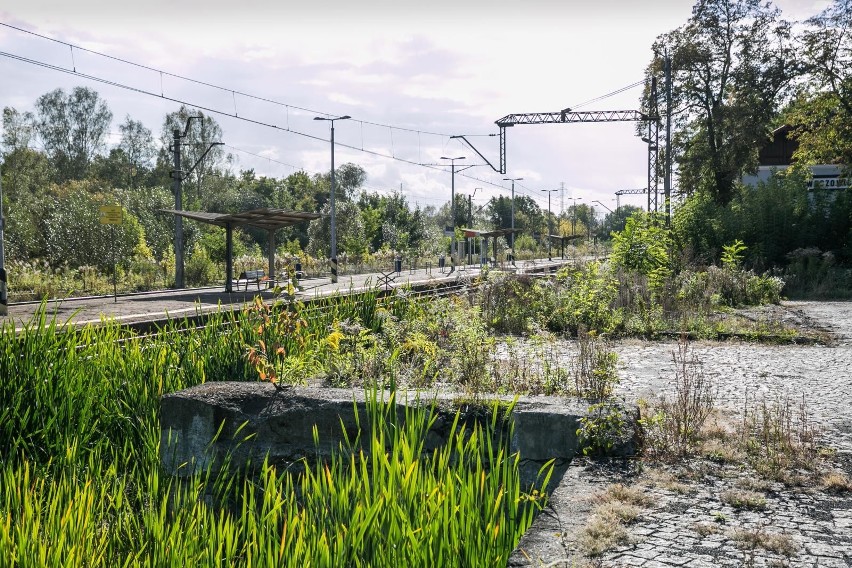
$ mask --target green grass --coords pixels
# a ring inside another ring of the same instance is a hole
[[[162,336],[145,339],[132,336],[113,323],[76,330],[42,314],[17,336],[10,325],[0,329],[0,538],[0,566],[502,566],[545,498],[519,481],[518,456],[507,454],[507,438],[494,434],[501,410],[494,407],[490,425],[467,427],[455,422],[450,444],[424,455],[425,434],[436,415],[429,409],[407,409],[401,422],[394,401],[373,400],[361,440],[341,445],[336,455],[326,463],[304,462],[301,474],[265,463],[248,470],[241,463],[179,479],[163,474],[160,463],[159,401],[163,394],[215,379],[249,379],[256,375],[245,359],[246,347],[258,338],[251,320],[234,318],[225,331],[215,327],[185,331],[171,325]],[[334,307],[336,318],[360,306],[344,304]]]

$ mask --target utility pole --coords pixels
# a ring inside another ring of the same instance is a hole
[[[202,161],[214,146],[220,145],[224,142],[211,142],[192,167],[185,172],[181,170],[181,144],[180,140],[188,135],[190,124],[192,119],[203,120],[204,116],[188,116],[183,133],[177,128],[173,129],[173,153],[174,169],[170,174],[173,179],[173,189],[175,196],[175,211],[182,211],[182,181],[185,176],[189,176]],[[175,217],[175,288],[179,289],[184,288],[184,256],[182,217],[178,213]]]
[[[4,237],[4,232],[5,218],[3,214],[2,175],[0,171],[0,316],[4,316],[8,315],[7,277],[5,266]]]
[[[514,243],[515,241],[515,231],[514,233],[515,225],[515,181],[520,181],[524,179],[521,177],[517,178],[502,178],[506,181],[512,181],[511,192],[511,227],[512,231],[510,234],[510,247],[512,258],[512,263],[514,263],[515,253]]]
[[[665,58],[666,101],[666,140],[665,163],[664,186],[666,217],[667,226],[671,220],[671,179],[672,175],[671,146],[672,83],[671,70],[671,59],[666,51]]]
[[[182,181],[180,145],[181,133],[177,127],[173,131],[173,160],[174,164],[173,179],[173,188],[175,199],[175,211],[182,211]],[[182,218],[180,215],[175,215],[175,288],[180,289],[184,287],[184,264],[183,251],[184,253]],[[189,125],[189,120],[194,117],[187,118],[187,129]]]
[[[565,182],[561,182],[560,185],[560,213],[559,217],[561,218],[561,216],[564,212],[564,205],[565,195],[564,197],[565,189]]]
[[[554,189],[550,190],[540,190],[548,193],[548,233],[547,237],[548,247],[548,260],[552,262],[551,243],[551,236],[553,232],[552,227],[551,200],[551,194],[554,192],[560,190]]]
[[[457,251],[455,232],[456,226],[456,214],[455,191],[455,186],[454,182],[456,170],[455,163],[456,160],[463,160],[467,158],[465,156],[453,157],[447,157],[443,156],[439,159],[451,161],[451,227],[453,235],[452,234],[451,249],[451,261],[453,261],[453,270],[455,266]]]

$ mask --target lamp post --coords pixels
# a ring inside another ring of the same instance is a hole
[[[515,225],[514,219],[515,199],[514,197],[515,181],[520,181],[524,179],[521,177],[517,178],[502,178],[506,181],[512,181],[511,192],[511,227],[512,231],[510,235],[510,246],[512,257],[513,263],[515,254],[514,245],[515,235],[514,231]]]
[[[597,203],[606,209],[611,213],[613,213],[613,210],[612,210],[607,206],[605,204],[598,200],[595,200],[591,202],[593,203]]]
[[[548,260],[552,262],[551,243],[552,226],[551,205],[551,195],[553,192],[560,191],[557,189],[553,189],[549,190],[545,189],[540,191],[547,192],[548,196],[548,233],[547,237],[548,247]]]
[[[451,225],[453,234],[451,244],[451,259],[455,261],[456,239],[455,240],[456,217],[455,190],[454,187],[454,179],[456,170],[455,163],[456,160],[463,160],[467,158],[465,156],[455,157],[447,157],[443,156],[439,159],[451,161]]]
[[[337,247],[336,217],[335,202],[335,153],[334,130],[334,121],[350,119],[350,115],[346,115],[333,118],[327,117],[314,117],[314,120],[323,121],[329,121],[331,124],[330,136],[331,152],[331,173],[330,204],[330,222],[331,226],[330,231],[330,240],[331,282],[336,284],[338,280]]]

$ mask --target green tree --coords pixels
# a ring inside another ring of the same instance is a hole
[[[816,16],[807,20],[805,30],[801,36],[801,57],[811,80],[785,114],[785,121],[794,127],[791,135],[800,142],[796,155],[801,162],[852,165],[852,0],[835,0],[832,4]]]
[[[167,164],[173,161],[169,150],[174,144],[173,131],[177,130],[182,134],[186,127],[188,118],[194,116],[201,118],[190,120],[186,137],[181,139],[181,166],[184,172],[197,163],[197,165],[184,185],[185,207],[194,202],[195,206],[203,207],[205,200],[211,198],[205,194],[204,189],[207,182],[218,173],[225,160],[225,153],[221,145],[210,146],[214,142],[221,142],[223,135],[222,129],[216,120],[198,110],[182,105],[179,110],[166,115],[162,127],[160,161]]]
[[[126,158],[128,166],[127,186],[133,188],[138,184],[138,180],[144,176],[150,169],[153,161],[156,156],[156,149],[151,130],[145,127],[141,121],[134,121],[128,114],[123,122],[119,127],[122,136],[118,146]]]
[[[779,101],[793,77],[799,75],[788,23],[781,20],[779,10],[760,0],[697,0],[692,16],[683,26],[658,38],[654,44],[656,56],[649,67],[649,73],[659,76],[662,69],[661,53],[667,52],[671,55],[673,84],[672,93],[673,107],[679,111],[673,118],[677,131],[673,141],[672,156],[678,162],[681,191],[705,190],[719,203],[725,204],[733,197],[735,184],[745,172],[756,168],[758,150],[768,137],[770,124],[776,113]]]
[[[599,237],[608,241],[611,237],[612,233],[623,231],[626,225],[627,219],[636,213],[643,210],[639,207],[629,205],[625,205],[618,208],[614,211],[607,214],[602,222],[598,231]]]
[[[368,252],[368,246],[365,238],[364,225],[360,210],[355,202],[343,201],[336,205],[336,216],[338,253],[354,256],[359,256]],[[322,210],[323,218],[310,222],[308,246],[306,250],[312,255],[328,257],[330,253],[330,206],[326,205]]]
[[[69,94],[59,88],[40,96],[36,102],[37,119],[35,123],[35,129],[47,155],[51,160],[58,182],[83,179],[87,174],[92,161],[105,148],[105,141],[112,119],[112,114],[107,105],[94,90],[84,87],[75,87]]]
[[[21,113],[12,107],[4,107],[3,112],[3,134],[2,141],[4,153],[11,153],[17,150],[30,148],[35,136],[35,116],[30,112]]]
[[[611,257],[612,265],[634,271],[649,277],[652,284],[660,285],[669,274],[671,269],[670,253],[672,246],[671,233],[664,225],[664,221],[661,215],[641,213],[635,214],[628,219],[624,231],[613,234],[613,243]]]
[[[73,183],[62,188],[54,197],[49,216],[44,223],[47,256],[52,266],[59,266],[66,263],[71,266],[94,265],[106,271],[111,266],[114,253],[118,264],[126,266],[140,250],[140,245],[144,245],[144,232],[138,221],[132,214],[125,212],[123,223],[119,225],[101,225],[99,210],[100,205],[115,203],[114,198],[104,195],[91,193],[86,184]]]

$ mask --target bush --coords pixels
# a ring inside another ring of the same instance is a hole
[[[549,318],[548,326],[555,331],[563,331],[576,335],[581,328],[602,333],[610,333],[622,324],[622,312],[614,307],[619,292],[617,279],[600,263],[592,262],[578,269],[568,267],[560,271],[557,276],[558,288],[555,310]]]

